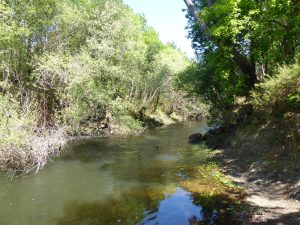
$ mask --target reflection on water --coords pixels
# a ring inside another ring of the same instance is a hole
[[[198,122],[189,122],[149,131],[138,137],[87,140],[71,145],[61,158],[50,164],[36,176],[18,178],[10,181],[4,177],[0,177],[0,225],[99,225],[120,224],[124,225],[141,224],[160,224],[164,225],[205,224],[214,225],[218,214],[212,209],[203,208],[200,204],[194,204],[192,195],[181,187],[180,183],[184,180],[188,180],[192,170],[209,156],[202,145],[189,145],[187,141],[191,133],[204,131],[206,124]]]
[[[164,200],[160,201],[159,206],[156,210],[148,211],[145,212],[145,217],[139,225],[153,225],[157,224],[174,225],[174,224],[189,225],[190,223],[194,223],[204,221],[203,215],[201,214],[202,208],[193,204],[192,198],[190,193],[182,189],[177,189],[175,193],[171,195],[167,195]]]
[[[56,222],[57,225],[85,224],[93,225],[106,224],[104,225],[127,224],[135,224],[143,218],[143,214],[146,209],[154,209],[159,201],[164,197],[161,194],[161,190],[157,189],[150,189],[146,187],[142,188],[143,187],[136,188],[136,187],[124,192],[124,193],[119,196],[112,196],[107,198],[103,201],[100,200],[96,201],[71,201],[66,203],[64,207],[64,212],[63,216],[59,218]]]
[[[144,190],[134,189],[126,193],[120,198],[110,198],[103,202],[69,202],[65,205],[64,210],[65,214],[57,220],[56,225],[83,224],[96,225],[103,224],[107,225],[124,224],[151,225],[160,224],[169,225],[210,224],[214,224],[216,217],[216,212],[212,211],[208,218],[203,214],[202,207],[194,204],[190,193],[178,187],[173,194],[167,194],[163,197],[160,191],[145,189]],[[209,223],[205,223],[205,221],[209,221]]]

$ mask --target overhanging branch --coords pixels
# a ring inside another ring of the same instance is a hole
[[[242,73],[248,76],[249,76],[249,82],[248,86],[250,87],[254,86],[254,84],[256,80],[255,68],[247,57],[241,53],[235,48],[233,48],[232,53],[233,53],[233,57],[232,59],[234,63],[238,66]],[[207,38],[215,44],[215,45],[220,46],[224,45],[224,43],[220,43],[220,41],[216,41],[216,39],[211,35],[210,34],[209,29],[206,24],[202,21],[196,8],[192,0],[184,0],[189,12],[192,16],[194,18],[195,22],[199,24],[199,27],[201,32],[206,34]],[[214,3],[215,5],[215,0],[208,0],[208,7],[211,7]],[[233,46],[228,46],[231,47]]]

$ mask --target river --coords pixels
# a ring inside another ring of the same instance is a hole
[[[11,181],[5,175],[0,176],[0,225],[101,225],[120,224],[129,225],[138,224],[184,225],[194,224],[193,221],[207,221],[203,212],[201,205],[196,205],[193,200],[193,195],[180,185],[180,181],[189,179],[187,170],[201,164],[208,156],[203,145],[189,145],[188,136],[193,133],[204,132],[207,126],[205,122],[186,122],[148,131],[139,136],[123,138],[122,137],[100,138],[73,143],[63,152],[62,156],[49,163],[38,175],[26,176],[15,178]],[[213,210],[210,215],[209,222],[204,224],[214,224],[216,214]]]

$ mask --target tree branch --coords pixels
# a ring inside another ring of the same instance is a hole
[[[249,59],[237,50],[237,49],[233,48],[233,59],[234,63],[238,66],[242,73],[249,76],[249,87],[250,87],[254,86],[255,78],[256,78],[255,69]],[[192,0],[184,0],[189,12],[193,17],[196,23],[199,23],[199,27],[201,32],[206,33],[207,36],[209,40],[213,42],[217,45],[221,45],[223,44],[217,41],[216,41],[214,37],[213,36],[209,34],[209,29],[206,24],[202,21]],[[214,3],[215,5],[215,0],[208,0],[208,7],[211,7]]]
[[[288,26],[274,19],[270,22],[273,22],[279,25],[287,30],[288,28]]]
[[[192,15],[195,20],[198,21],[199,17],[195,6],[192,1],[193,0],[184,0],[185,3],[188,9],[188,10]]]

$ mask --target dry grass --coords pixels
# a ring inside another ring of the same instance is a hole
[[[48,160],[59,155],[61,150],[66,143],[68,139],[67,135],[65,133],[63,128],[56,129],[41,130],[37,132],[32,136],[26,139],[25,143],[21,146],[16,145],[12,145],[0,150],[0,169],[7,171],[8,175],[12,177],[19,174],[29,173],[34,171],[36,173],[44,167]]]

